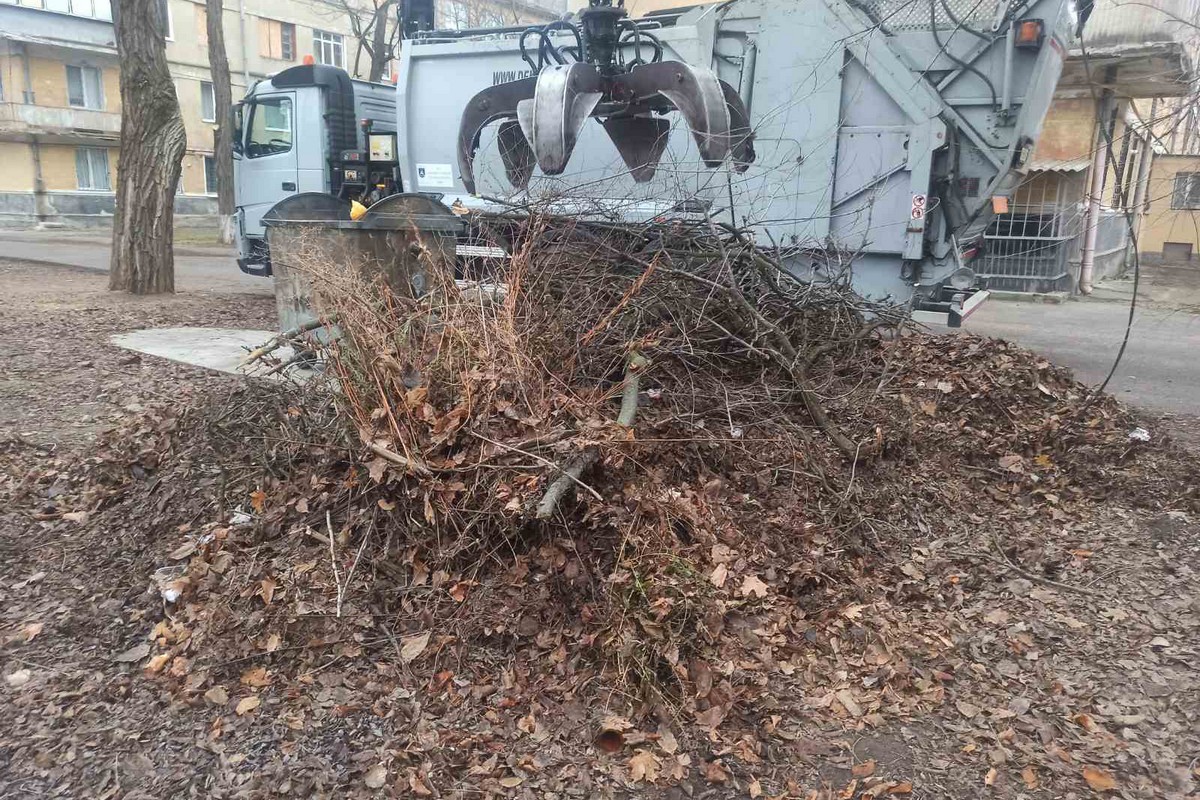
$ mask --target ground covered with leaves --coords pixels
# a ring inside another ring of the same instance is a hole
[[[965,335],[876,338],[852,312],[795,316],[747,282],[734,284],[771,325],[809,335],[800,376],[781,368],[768,336],[740,335],[727,288],[665,306],[692,278],[654,283],[679,263],[668,246],[630,251],[604,238],[623,269],[601,290],[581,271],[552,273],[579,286],[568,314],[543,312],[542,292],[562,292],[537,267],[563,254],[543,246],[503,299],[472,295],[435,311],[396,297],[385,315],[409,320],[402,337],[338,307],[349,342],[329,362],[349,392],[216,378],[188,368],[149,364],[114,427],[97,439],[53,449],[6,424],[0,480],[0,796],[127,797],[393,796],[398,797],[1194,797],[1200,748],[1197,458],[1108,397],[1092,403],[1066,372],[1015,346]],[[541,506],[567,463],[585,466],[548,514]],[[613,423],[633,384],[638,398],[634,425]],[[207,314],[178,297],[162,313]],[[8,339],[33,343],[37,332],[14,325]],[[56,323],[71,342],[69,303]],[[825,426],[813,422],[811,400],[826,412]]]

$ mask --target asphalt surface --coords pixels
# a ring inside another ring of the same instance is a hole
[[[1143,306],[1136,315],[1129,346],[1107,390],[1124,401],[1154,411],[1193,417],[1191,424],[1200,424],[1200,299],[1200,270],[1187,269],[1167,275],[1148,271]],[[1080,379],[1093,384],[1101,382],[1111,367],[1124,332],[1128,311],[1128,283],[1115,282],[1111,287],[1097,287],[1099,297],[1054,304],[1033,302],[989,301],[968,320],[966,331],[1008,339],[1040,352],[1052,361],[1072,368]],[[102,271],[108,270],[108,236],[58,231],[0,231],[0,257],[75,266]],[[271,294],[271,280],[241,274],[230,248],[181,246],[176,248],[176,281],[178,291]]]
[[[0,230],[0,257],[53,264],[61,264],[105,272],[109,270],[110,242],[109,236],[97,232],[79,233],[64,231],[18,231]],[[212,246],[177,246],[175,264],[176,290],[184,292],[203,292],[269,294],[273,292],[271,280],[246,275],[238,269],[232,248]]]
[[[986,303],[968,320],[965,331],[1007,339],[1042,353],[1049,360],[1072,368],[1079,379],[1094,385],[1103,380],[1114,363],[1128,319],[1128,304],[1120,301],[1074,300],[1060,304],[996,301]],[[1159,412],[1200,416],[1200,314],[1156,304],[1136,311],[1128,347],[1106,390],[1125,402]]]

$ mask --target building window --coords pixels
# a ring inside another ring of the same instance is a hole
[[[104,108],[102,88],[102,78],[100,69],[92,67],[68,65],[66,68],[68,104],[73,107],[99,110]]]
[[[1200,173],[1194,172],[1182,172],[1175,175],[1171,204],[1172,210],[1193,210],[1200,209]]]
[[[261,57],[290,61],[294,60],[296,35],[294,24],[264,18],[260,20],[260,53]]]
[[[314,29],[313,36],[315,61],[320,64],[339,67],[343,67],[343,37],[339,34]]]
[[[111,0],[20,0],[20,5],[27,7],[42,9],[54,12],[111,21],[112,19]],[[16,0],[0,0],[12,4],[17,4]]]
[[[203,161],[205,184],[205,192],[210,195],[216,195],[218,191],[215,156],[205,155]]]
[[[162,33],[166,40],[173,40],[173,24],[169,2],[169,0],[159,0],[157,2]]]
[[[111,191],[109,172],[108,150],[104,148],[95,148],[81,147],[76,149],[76,159],[77,181],[79,190],[102,191]]]
[[[205,122],[215,122],[216,120],[214,87],[212,83],[208,81],[200,81],[201,109],[201,119]]]

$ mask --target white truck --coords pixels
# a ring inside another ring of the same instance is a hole
[[[863,295],[910,300],[917,316],[958,325],[987,294],[976,290],[972,261],[982,251],[984,230],[1023,176],[1056,86],[1076,21],[1068,0],[731,0],[629,19],[619,0],[594,0],[576,17],[537,28],[422,32],[402,49],[396,119],[400,166],[408,191],[436,193],[447,204],[489,211],[538,202],[605,219],[637,221],[683,215],[706,216],[751,232],[759,246],[776,249],[797,273],[847,274]]]
[[[235,138],[235,197],[238,232],[238,263],[241,270],[251,275],[270,276],[271,266],[261,217],[276,204],[297,194],[313,192],[367,202],[396,192],[400,186],[395,149],[396,95],[395,86],[352,80],[344,70],[329,66],[307,64],[292,67],[253,85],[235,109],[238,128]]]

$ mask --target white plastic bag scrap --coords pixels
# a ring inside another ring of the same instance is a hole
[[[166,603],[174,603],[182,596],[190,584],[189,580],[186,576],[186,565],[181,565],[164,566],[155,571],[153,578],[160,595]]]
[[[1149,431],[1142,427],[1136,427],[1128,433],[1128,439],[1132,441],[1149,442],[1151,439],[1151,435]]]

